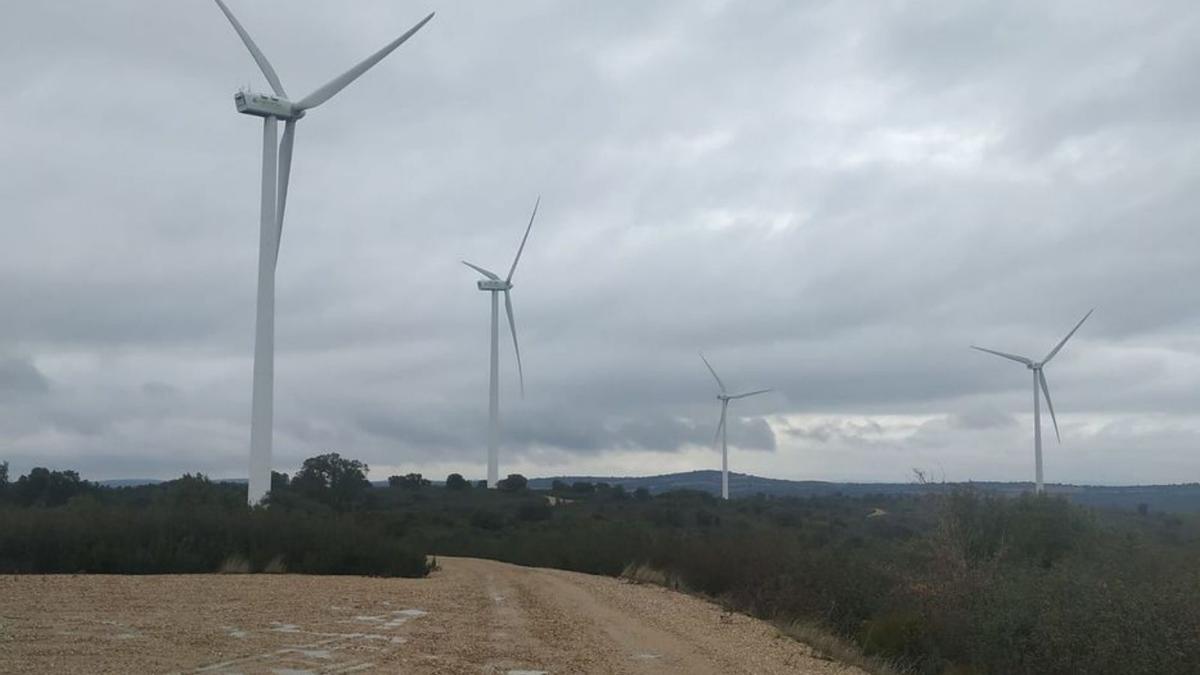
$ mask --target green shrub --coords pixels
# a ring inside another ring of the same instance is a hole
[[[525,522],[535,522],[548,520],[553,516],[552,508],[544,501],[522,503],[518,509],[517,514],[518,519]]]
[[[471,514],[470,521],[471,526],[481,529],[494,531],[502,529],[504,525],[504,518],[499,514],[493,511],[483,510],[478,510]]]

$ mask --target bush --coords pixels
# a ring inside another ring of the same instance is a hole
[[[351,516],[324,516],[270,509],[226,509],[215,506],[142,508],[92,504],[88,508],[46,509],[0,508],[0,573],[73,573],[156,574],[160,573],[251,572],[284,566],[296,573],[357,574],[376,576],[423,576],[425,557],[378,529]]]
[[[518,509],[517,516],[519,520],[526,522],[533,522],[549,520],[552,516],[552,508],[544,501],[523,503]]]
[[[363,488],[365,465],[333,454],[308,460],[292,485],[276,479],[270,508],[247,508],[245,485],[213,482],[199,473],[156,485],[116,489],[102,488],[83,481],[73,472],[36,469],[20,479],[21,497],[16,505],[0,507],[0,573],[241,573],[257,571],[394,576],[423,576],[426,572],[424,556],[387,529],[386,523],[361,512],[339,515],[325,504],[336,504],[344,508],[367,502]]]
[[[923,617],[914,611],[887,611],[878,617],[865,621],[858,637],[858,642],[866,655],[883,655],[894,658],[898,657],[911,660],[920,658],[930,649],[926,635],[927,626]]]
[[[504,520],[502,516],[494,511],[484,510],[478,510],[473,512],[470,518],[470,524],[474,527],[481,529],[493,531],[503,528],[504,524]]]
[[[507,478],[503,479],[498,482],[497,488],[502,491],[511,492],[526,490],[528,481],[522,474],[509,474]]]
[[[423,478],[422,474],[418,473],[410,473],[404,476],[392,475],[387,480],[389,487],[404,489],[417,489],[431,485],[431,481]]]
[[[227,557],[221,564],[217,571],[221,574],[247,574],[251,573],[250,562],[245,558],[237,554]]]

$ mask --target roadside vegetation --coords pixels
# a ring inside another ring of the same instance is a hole
[[[246,508],[246,485],[214,482],[196,474],[157,485],[122,488],[105,488],[83,480],[73,471],[52,471],[40,467],[10,483],[0,483],[0,573],[105,573],[138,574],[234,572],[280,572],[422,577],[428,572],[424,553],[388,530],[383,522],[352,511],[357,496],[369,491],[364,465],[329,455],[308,460],[295,478],[296,488],[282,490],[280,508]]]
[[[289,572],[420,576],[428,573],[427,556],[462,555],[615,576],[709,596],[730,609],[761,617],[843,661],[854,653],[869,670],[967,675],[974,673],[1200,673],[1200,520],[1196,516],[1084,509],[1059,498],[1028,495],[1012,498],[964,490],[922,495],[741,499],[724,503],[703,492],[681,491],[657,495],[594,483],[557,484],[549,491],[531,491],[521,476],[509,476],[499,490],[487,490],[454,474],[438,485],[417,474],[391,477],[385,487],[371,487],[363,464],[333,454],[312,458],[293,475],[275,474],[270,508],[245,508],[245,486],[187,476],[161,485],[103,489],[69,472],[36,471],[0,486],[0,572]]]

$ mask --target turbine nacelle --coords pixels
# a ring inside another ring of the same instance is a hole
[[[273,117],[285,120],[297,120],[305,116],[305,111],[297,108],[295,104],[281,97],[268,94],[262,94],[250,91],[239,91],[234,97],[236,107],[239,113],[262,117]]]
[[[512,283],[504,280],[482,279],[477,281],[477,286],[480,291],[499,291],[501,292],[510,290],[513,286]]]

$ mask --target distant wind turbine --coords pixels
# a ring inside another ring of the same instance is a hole
[[[234,97],[238,112],[264,118],[260,240],[253,381],[250,462],[248,500],[251,505],[259,503],[270,491],[270,468],[272,444],[275,276],[290,174],[296,122],[309,110],[317,107],[338,93],[402,44],[433,18],[431,13],[406,32],[355,66],[295,103],[289,99],[273,67],[223,1],[215,0],[268,80],[274,95],[240,91]],[[281,143],[277,134],[277,122],[281,118],[285,123]]]
[[[729,500],[728,463],[727,426],[727,409],[731,400],[746,398],[768,392],[772,389],[757,390],[739,394],[729,395],[722,381],[701,352],[700,357],[716,381],[720,392],[716,398],[721,401],[721,414],[714,441],[720,440],[722,457],[722,474],[721,495],[724,500]]]
[[[1050,351],[1042,361],[1036,362],[1026,357],[972,345],[971,348],[1023,364],[1033,373],[1034,427],[1035,471],[1035,491],[1040,494],[1044,492],[1039,392],[1044,393],[1048,409],[1051,415],[1058,441],[1062,443],[1047,382],[1043,369],[1082,325],[1093,312],[1094,308],[1087,312],[1084,316],[1066,336]]]
[[[478,290],[491,292],[491,321],[488,446],[487,463],[487,484],[489,488],[496,488],[499,479],[498,458],[499,432],[499,320],[498,313],[499,293],[503,293],[508,321],[512,335],[519,375],[521,395],[524,396],[523,372],[510,292],[513,287],[512,278],[526,243],[540,203],[540,195],[536,201],[524,235],[506,278],[501,279],[495,273],[466,261],[461,262],[486,277],[477,281]]]

